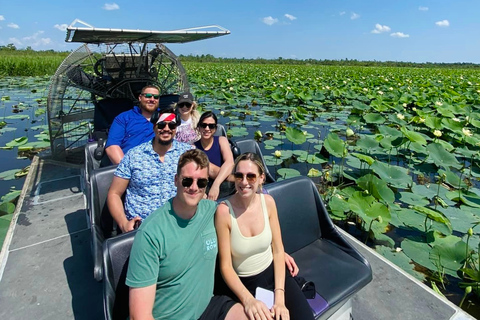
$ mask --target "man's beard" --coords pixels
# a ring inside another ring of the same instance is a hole
[[[173,141],[174,137],[173,139],[173,135],[172,138],[170,140],[166,141],[158,139],[159,140],[157,140],[160,145],[170,145]]]

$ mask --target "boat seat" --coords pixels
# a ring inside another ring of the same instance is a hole
[[[261,158],[262,162],[263,165],[265,169],[265,173],[266,177],[265,184],[275,182],[275,180],[272,175],[269,171],[260,148],[257,142],[253,139],[242,139],[244,140],[239,140],[233,141],[236,146],[238,149],[238,151],[234,151],[234,159],[235,159],[240,155],[247,152],[251,152],[256,154]],[[233,152],[233,147],[232,150]]]
[[[317,292],[326,302],[326,308],[324,305],[315,315],[315,319],[327,319],[338,311],[343,311],[342,306],[347,305],[352,296],[372,280],[372,271],[369,263],[351,244],[346,241],[333,224],[314,184],[308,177],[302,176],[272,183],[265,186],[269,194],[273,196],[276,202],[285,251],[293,256],[300,269],[300,276],[309,281],[313,281]],[[129,313],[124,309],[128,304],[128,291],[119,287],[124,285],[128,258],[133,239],[133,232],[105,240],[104,251],[105,286],[104,284],[105,319],[110,319],[117,305],[122,307],[122,316]]]
[[[300,270],[299,276],[314,282],[317,293],[326,301],[327,307],[316,314],[316,319],[327,319],[349,301],[353,294],[357,292],[372,280],[372,271],[369,263],[351,244],[347,242],[332,223],[325,206],[316,187],[309,177],[301,176],[265,185],[265,189],[275,199],[281,228],[283,244],[286,252],[293,256]]]
[[[90,178],[91,184],[90,189],[89,219],[90,218],[92,237],[92,252],[94,264],[94,276],[97,281],[102,280],[102,246],[105,239],[117,235],[116,226],[106,203],[108,191],[114,176],[114,172],[117,166],[108,166],[110,167],[99,168],[93,171]]]
[[[94,102],[95,107],[94,114],[94,130],[107,132],[113,122],[115,117],[121,113],[129,110],[133,108],[134,102],[127,98],[103,98],[105,99],[98,100]]]
[[[129,314],[128,287],[125,283],[126,275],[128,267],[128,260],[136,231],[132,231],[106,240],[103,245],[103,267],[104,273],[103,292],[104,315],[106,320],[117,319],[127,319]]]
[[[217,123],[217,127],[215,132],[214,135],[215,136],[222,136],[227,137],[227,133],[225,127],[221,124]]]

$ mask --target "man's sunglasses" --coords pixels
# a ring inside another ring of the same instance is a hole
[[[184,103],[180,104],[177,106],[180,108],[188,108],[188,109],[192,107],[192,104]]]
[[[257,175],[254,173],[248,173],[244,175],[244,174],[240,172],[236,172],[233,174],[235,179],[239,182],[243,181],[245,175],[247,182],[251,183],[255,183],[257,179]]]
[[[175,130],[177,126],[176,122],[167,122],[161,121],[163,122],[159,122],[156,124],[158,129],[161,130],[165,129],[165,128],[168,124],[169,129],[171,130]]]
[[[182,179],[182,186],[186,188],[190,187],[193,184],[194,180],[193,178],[189,177],[185,177],[183,178]],[[204,178],[198,178],[200,179],[196,179],[198,188],[202,189],[206,187],[208,184],[208,179]]]
[[[145,98],[149,99],[153,97],[154,99],[158,100],[160,96],[161,95],[156,94],[152,94],[148,93],[146,94],[142,94]]]
[[[209,124],[205,123],[201,123],[199,126],[204,129],[208,128],[207,127],[211,130],[216,129],[217,125],[212,123]]]

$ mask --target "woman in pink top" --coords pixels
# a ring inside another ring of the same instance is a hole
[[[258,193],[265,178],[265,171],[261,161],[255,153],[245,153],[237,158],[234,165],[234,173],[236,193],[218,206],[215,218],[215,225],[217,233],[221,274],[230,291],[224,293],[241,302],[249,319],[293,319],[304,320],[313,319],[313,313],[295,280],[286,272],[285,263],[285,255],[275,201],[269,194]],[[257,287],[273,291],[274,297],[273,305],[270,309],[261,301],[254,298]]]

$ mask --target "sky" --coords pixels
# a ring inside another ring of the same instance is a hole
[[[210,54],[216,57],[243,58],[326,59],[338,60],[343,59],[416,62],[463,62],[480,63],[480,0],[474,0],[261,0],[218,0],[146,1],[116,0],[112,1],[98,0],[67,1],[63,0],[0,0],[0,47],[12,43],[19,49],[29,46],[36,50],[71,51],[82,44],[65,42],[66,28],[76,19],[98,28],[136,29],[164,31],[218,24],[232,33],[226,36],[184,44],[167,44],[176,55],[195,55]]]

